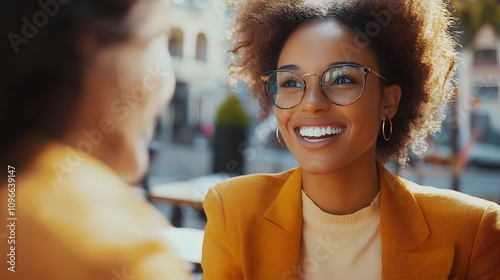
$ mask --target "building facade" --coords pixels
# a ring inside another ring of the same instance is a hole
[[[171,141],[188,143],[193,140],[200,127],[210,125],[213,121],[217,107],[228,92],[226,81],[228,58],[226,37],[227,27],[227,16],[223,1],[193,0],[173,0],[174,10],[172,14],[172,28],[169,35],[169,49],[173,59],[177,84],[173,99],[162,119],[161,126],[164,137]]]
[[[459,64],[457,75],[459,83],[459,91],[457,107],[459,131],[459,142],[462,147],[471,150],[466,152],[469,162],[479,162],[489,164],[500,164],[500,46],[500,36],[492,25],[486,23],[475,35],[470,45],[465,48],[462,54],[462,60]]]

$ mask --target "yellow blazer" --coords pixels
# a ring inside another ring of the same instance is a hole
[[[449,190],[421,186],[396,176],[379,164],[381,195],[380,228],[382,244],[382,279],[500,279],[500,206],[494,203]],[[204,206],[208,219],[205,231],[202,263],[204,280],[241,279],[269,280],[274,279],[299,279],[298,274],[302,222],[301,181],[301,168],[274,175],[250,175],[229,180],[211,189],[204,202]]]
[[[0,280],[10,280],[112,280],[129,279],[142,280],[189,279],[185,265],[179,262],[168,249],[162,233],[168,224],[164,217],[129,187],[107,166],[91,156],[79,154],[73,149],[52,141],[37,138],[20,145],[19,156],[30,156],[29,164],[23,171],[15,170],[15,188],[7,186],[7,166],[2,166],[3,171],[0,186],[0,222]],[[15,204],[12,216],[8,213],[7,196],[14,194]],[[15,255],[12,263],[8,263],[10,255],[12,251]],[[7,222],[16,222],[12,228],[5,227]],[[18,220],[8,220],[10,216]]]

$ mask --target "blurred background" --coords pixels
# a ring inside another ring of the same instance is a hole
[[[274,134],[277,124],[273,117],[260,123],[257,119],[259,105],[250,97],[247,89],[242,84],[232,91],[226,86],[227,66],[229,62],[228,44],[226,39],[231,11],[224,6],[224,1],[210,0],[173,0],[175,8],[169,39],[169,48],[174,60],[177,84],[172,103],[166,108],[157,128],[155,138],[151,144],[152,164],[142,186],[147,189],[159,186],[172,186],[177,182],[204,182],[204,192],[227,175],[215,179],[196,181],[196,178],[205,178],[209,174],[223,172],[229,176],[262,172],[279,172],[298,165],[289,152],[278,144]],[[455,102],[450,108],[441,108],[447,116],[442,125],[442,132],[428,136],[429,150],[423,159],[409,154],[410,161],[407,167],[401,170],[397,164],[388,162],[387,167],[403,176],[421,184],[456,190],[500,203],[500,0],[453,0],[451,10],[459,18],[456,29],[459,33],[460,51],[462,58],[455,78],[458,82]],[[203,229],[205,220],[202,212],[188,203],[170,203],[153,198],[153,203],[178,226]],[[198,195],[195,190],[191,192],[194,199]]]

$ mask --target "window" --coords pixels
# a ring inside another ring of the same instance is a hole
[[[198,34],[196,42],[196,60],[205,61],[207,60],[207,42],[206,37],[203,33],[199,33],[201,34]]]
[[[478,139],[478,143],[486,143],[500,145],[500,132],[492,126],[491,120],[491,116],[488,114],[475,113],[470,115],[470,125],[471,129]]]
[[[182,31],[178,28],[173,28],[171,31],[169,41],[169,51],[172,56],[182,57],[183,55],[183,49],[184,35]]]
[[[476,50],[474,53],[474,64],[485,65],[497,65],[498,61],[497,51],[494,49],[489,49],[487,50]]]
[[[481,100],[481,101],[494,100],[498,100],[499,91],[499,87],[497,86],[478,86],[474,88],[474,96]]]

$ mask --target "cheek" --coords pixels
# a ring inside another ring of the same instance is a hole
[[[345,108],[351,110],[347,110],[346,114],[352,123],[354,129],[358,130],[365,130],[363,132],[371,135],[375,133],[378,129],[379,122],[380,116],[380,109],[378,104],[380,104],[380,92],[376,91],[372,91],[370,92],[365,92],[367,98],[363,98],[352,104],[353,108]]]
[[[158,99],[158,103],[162,105],[162,108],[166,107],[166,105],[170,103],[171,99],[173,98],[175,87],[175,78],[173,73],[171,74],[165,78],[165,82],[163,84],[161,88],[161,90],[158,94],[159,98]]]
[[[279,133],[284,141],[288,147],[288,149],[293,150],[294,142],[294,134],[293,127],[289,125],[290,121],[292,118],[294,109],[290,109],[286,110],[280,109],[276,108],[278,109],[275,109],[275,114],[278,124],[279,129]]]
[[[135,80],[137,84],[135,88],[140,89],[147,94],[141,95],[136,99],[138,106],[137,114],[138,118],[144,122],[152,122],[166,107],[169,101],[172,99],[175,86],[175,78],[170,57],[163,52],[151,50],[139,59],[137,65],[142,71],[135,76]]]
[[[143,62],[140,55],[134,50],[124,49],[120,54],[117,59],[116,64],[116,69],[117,83],[123,95],[124,94],[130,94],[133,89],[139,86],[142,86],[142,76],[144,69]]]
[[[148,93],[147,99],[140,105],[141,107],[138,118],[142,122],[141,126],[148,127],[154,126],[155,122],[166,109],[173,96],[175,87],[175,78],[173,74],[159,80],[155,87],[151,89]]]
[[[150,60],[151,69],[155,69],[153,72],[145,73],[145,78],[155,82],[151,84],[151,91],[150,102],[154,103],[153,107],[157,107],[155,111],[159,110],[163,110],[173,97],[175,86],[175,76],[172,61],[170,56],[167,51],[163,50],[160,51],[152,52],[153,56],[154,62]]]
[[[284,110],[282,109],[276,108],[274,111],[278,124],[282,133],[286,133],[286,131],[282,131],[287,129],[287,124],[289,121],[291,117],[293,109]]]

